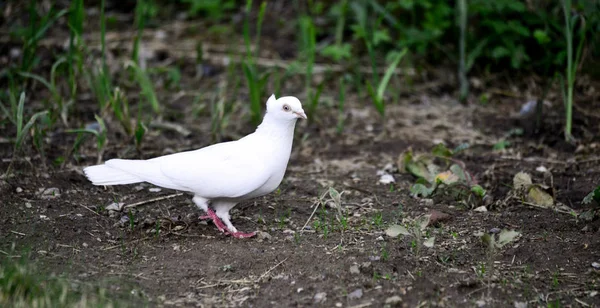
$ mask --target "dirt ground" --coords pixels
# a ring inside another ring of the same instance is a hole
[[[409,189],[416,179],[408,173],[390,170],[397,183],[383,186],[377,173],[388,165],[396,168],[398,156],[405,150],[428,151],[439,141],[451,148],[467,142],[471,147],[456,156],[496,201],[507,197],[514,175],[521,170],[530,173],[536,183],[549,180],[538,168],[543,165],[551,175],[556,200],[580,214],[596,205],[581,205],[581,201],[600,181],[598,113],[575,111],[575,136],[580,138],[575,146],[562,141],[560,95],[551,96],[542,134],[529,134],[530,119],[520,119],[517,115],[523,103],[534,98],[537,90],[526,82],[504,83],[500,86],[486,80],[474,93],[493,92],[496,87],[513,95],[494,94],[486,105],[473,100],[468,106],[457,103],[447,85],[436,83],[438,76],[418,79],[395,103],[389,104],[383,120],[364,96],[347,93],[344,132],[337,133],[336,87],[325,90],[315,122],[299,121],[288,170],[279,190],[265,197],[239,204],[232,212],[232,222],[242,231],[260,231],[256,238],[236,239],[220,234],[212,223],[198,220],[200,213],[188,195],[144,184],[112,187],[95,187],[82,175],[82,168],[97,162],[93,140],[84,143],[79,161],[71,159],[60,168],[54,162],[71,148],[74,136],[58,129],[49,136],[46,158],[31,150],[14,160],[15,175],[1,180],[0,250],[15,255],[27,249],[42,271],[62,274],[83,281],[102,283],[115,293],[151,306],[243,307],[373,307],[478,306],[501,307],[600,307],[600,269],[591,265],[600,263],[600,219],[582,219],[560,208],[539,208],[514,200],[487,205],[488,211],[476,211],[448,198],[421,199],[410,197]],[[132,141],[111,132],[103,160],[115,157],[144,158],[210,145],[210,115],[192,116],[192,97],[179,95],[180,91],[161,89],[158,95],[167,112],[164,118],[192,131],[189,136],[164,128],[152,128],[139,154],[132,150]],[[391,238],[384,233],[387,227],[422,215],[441,212],[449,215],[427,230],[436,237],[434,247],[416,250],[410,237]],[[477,232],[496,232],[500,229],[518,230],[522,235],[496,253],[493,270],[486,266],[490,260]],[[317,200],[330,186],[343,193],[341,206],[349,218],[344,230],[335,219],[335,207],[321,206],[309,222]],[[234,139],[253,131],[242,109],[235,110],[223,139]],[[214,63],[215,75],[202,79],[200,88],[211,89],[225,74],[225,68]],[[78,105],[81,123],[93,118],[95,104],[90,98]],[[492,146],[517,127],[526,128],[525,134],[507,137],[511,144],[505,150],[494,150]],[[5,170],[12,159],[12,149],[5,141],[0,148],[1,170]],[[182,91],[192,91],[197,85],[190,72],[183,70]],[[586,110],[599,110],[598,93],[587,96]],[[285,95],[302,95],[292,80],[282,88]],[[126,206],[122,211],[109,211],[105,208],[116,202]],[[183,66],[191,61],[167,54]],[[600,88],[598,82],[588,81],[581,86]],[[3,136],[13,128],[4,127]],[[42,90],[34,99],[45,96]]]

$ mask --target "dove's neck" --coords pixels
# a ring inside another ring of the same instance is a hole
[[[275,140],[283,140],[291,142],[293,139],[294,130],[296,122],[296,120],[287,121],[283,121],[279,119],[274,119],[268,114],[266,114],[261,124],[256,128],[256,133],[265,137],[274,139]]]

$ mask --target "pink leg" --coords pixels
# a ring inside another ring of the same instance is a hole
[[[239,232],[231,233],[230,234],[235,238],[247,238],[254,237],[256,234],[256,232],[245,233],[241,232],[237,231]]]
[[[210,207],[207,211],[207,215],[199,217],[201,219],[212,219],[214,223],[220,232],[222,232],[226,234],[230,234],[230,233],[225,225]]]

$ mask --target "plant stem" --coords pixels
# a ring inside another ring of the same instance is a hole
[[[465,102],[467,98],[469,90],[469,86],[466,74],[467,74],[465,60],[466,62],[466,36],[467,14],[467,9],[466,0],[458,0],[459,20],[460,31],[459,50],[459,72],[458,70],[460,85],[460,91],[459,98],[461,102]]]

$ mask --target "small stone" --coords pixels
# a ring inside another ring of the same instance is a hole
[[[402,302],[402,298],[400,296],[396,295],[389,297],[385,300],[385,304],[392,305],[396,305]]]
[[[287,229],[282,231],[284,234],[293,234],[297,233],[295,231],[290,229]]]
[[[379,256],[369,256],[369,260],[372,261],[378,261],[382,258]]]
[[[377,241],[384,241],[384,240],[383,236],[380,236],[375,239]]]
[[[60,196],[60,191],[58,188],[54,187],[50,188],[48,188],[43,191],[41,197],[43,199],[52,199],[56,198]]]
[[[339,302],[338,302],[334,305],[337,307],[343,307],[343,304]]]
[[[486,207],[485,206],[482,206],[475,208],[474,211],[479,212],[486,212],[488,211]]]
[[[355,290],[349,294],[348,295],[348,299],[352,300],[353,299],[358,299],[362,298],[363,294],[362,288],[361,290],[360,288]]]
[[[394,178],[391,174],[385,173],[380,176],[379,183],[386,185],[396,182]]]
[[[257,234],[257,239],[260,240],[271,240],[272,238],[272,237],[269,233],[262,231],[258,231]]]
[[[88,247],[88,244],[84,242],[82,245],[85,249],[86,248]]]
[[[325,292],[318,292],[320,293],[316,293],[314,297],[314,302],[317,303],[322,303],[326,301],[326,299],[327,293]]]
[[[41,220],[49,220],[49,218],[45,215],[41,215],[39,216]]]
[[[360,274],[360,270],[358,266],[356,265],[352,265],[350,268],[350,273],[353,274]]]
[[[484,307],[486,303],[484,300],[479,300],[474,303],[478,306],[476,307]]]
[[[490,229],[490,231],[488,232],[495,234],[497,234],[501,232],[501,229],[495,227],[495,228]]]
[[[421,199],[420,201],[421,205],[428,207],[433,206],[434,204],[434,200],[429,198],[425,198],[427,199]]]
[[[305,289],[301,287],[297,289],[297,293],[300,293]]]
[[[527,302],[514,302],[514,308],[527,308]]]
[[[600,269],[600,263],[597,262],[593,262],[591,265],[592,267],[596,269]]]
[[[122,216],[121,217],[119,223],[122,227],[123,226],[130,222],[130,220],[129,216],[125,215],[124,215]]]
[[[393,164],[391,163],[389,163],[384,166],[383,170],[388,173],[394,173],[398,171],[397,167]]]
[[[124,203],[118,203],[114,202],[105,207],[105,210],[110,211],[121,211],[123,207]]]
[[[184,229],[184,227],[180,225],[176,226],[173,228],[173,231],[180,231]]]
[[[26,202],[25,205],[26,208],[31,208],[32,206],[33,205],[29,202]]]
[[[17,187],[16,189],[16,193],[20,193],[24,191],[23,190],[21,187]]]
[[[159,192],[163,189],[155,187],[154,187],[153,188],[149,188],[149,191],[152,192]]]
[[[440,211],[436,210],[431,210],[430,213],[429,225],[433,225],[446,221],[450,219],[450,215]]]

